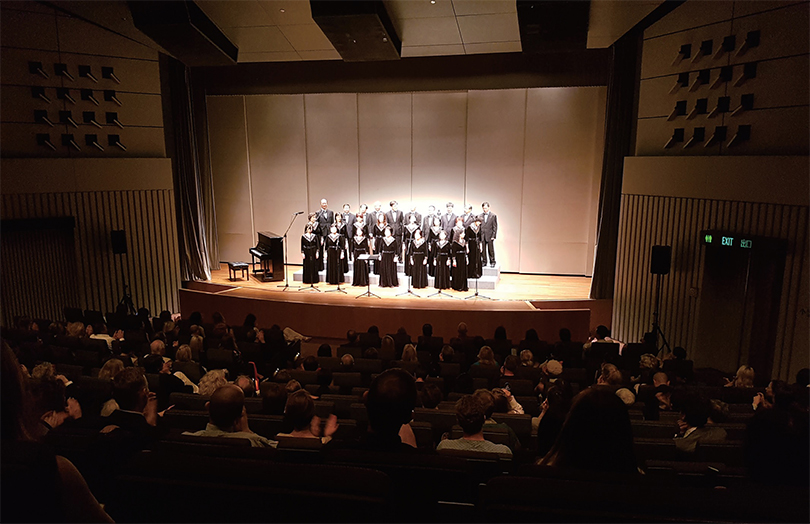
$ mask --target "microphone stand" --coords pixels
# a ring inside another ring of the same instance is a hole
[[[283,244],[285,264],[284,268],[285,278],[285,285],[278,285],[277,287],[283,288],[282,291],[285,291],[291,288],[295,289],[299,286],[289,286],[289,277],[287,269],[288,263],[287,257],[288,253],[288,249],[286,248],[287,240],[287,235],[290,229],[296,218],[300,213],[293,213],[292,218],[283,236]]]

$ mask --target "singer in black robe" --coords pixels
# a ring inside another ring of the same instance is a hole
[[[434,218],[434,225],[426,232],[427,236],[426,240],[430,251],[429,275],[433,278],[435,275],[435,245],[438,240],[440,235],[443,230],[440,223],[440,218]]]
[[[434,287],[437,289],[447,289],[451,287],[451,243],[446,240],[446,235],[443,231],[440,238],[434,245],[433,262],[435,266],[435,272]]]
[[[385,236],[380,239],[380,252],[381,256],[380,267],[380,287],[398,287],[397,266],[397,259],[399,252],[399,243],[392,235],[390,229],[386,229]]]
[[[468,291],[467,274],[467,243],[462,232],[458,240],[452,242],[451,251],[453,260],[452,279],[452,289],[459,291]]]
[[[409,247],[407,257],[409,260],[411,268],[412,287],[417,288],[425,288],[428,284],[428,265],[429,257],[428,244],[426,240],[422,238],[420,230],[416,230],[414,238]]]
[[[480,225],[480,219],[476,218],[474,222],[467,228],[465,236],[468,246],[468,278],[480,278],[482,275],[483,262],[481,253],[482,243],[482,231]]]
[[[406,275],[411,275],[410,268],[410,258],[407,254],[409,247],[413,240],[415,232],[419,230],[419,226],[414,221],[409,223],[404,227],[403,232],[403,252],[406,254],[405,259],[405,271]]]
[[[301,249],[303,261],[303,277],[302,279],[304,284],[314,284],[319,282],[318,266],[320,255],[320,238],[312,232],[312,229],[309,225],[301,239]]]
[[[335,226],[332,226],[332,231],[325,239],[325,248],[327,261],[326,265],[327,269],[326,273],[328,284],[337,285],[344,282],[345,278],[345,274],[343,270],[343,263],[345,259],[345,243],[343,237],[338,234]]]
[[[349,232],[346,224],[342,220],[342,216],[339,214],[335,214],[336,220],[334,225],[337,229],[337,233],[341,236],[344,248],[344,256],[342,260],[343,271],[344,275],[349,271],[348,264],[350,257],[350,252],[346,251],[348,244],[348,236]]]
[[[361,233],[352,238],[351,240],[354,263],[353,261],[353,273],[352,286],[368,286],[368,262],[364,260],[358,260],[359,255],[369,254],[369,240]]]
[[[381,254],[382,244],[387,226],[384,219],[385,215],[381,214],[377,216],[383,217],[383,220],[378,219],[378,221],[373,225],[372,232],[369,239],[373,238],[373,254]],[[380,275],[380,262],[375,261],[373,265],[375,274]]]

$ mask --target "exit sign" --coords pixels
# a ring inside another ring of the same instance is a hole
[[[711,231],[703,231],[701,234],[701,243],[707,245],[714,245],[728,248],[753,249],[753,238],[742,235],[738,235],[734,233]]]

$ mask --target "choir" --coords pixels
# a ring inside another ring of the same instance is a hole
[[[328,283],[335,284],[344,281],[349,259],[354,261],[353,286],[367,286],[369,269],[365,262],[357,259],[360,254],[380,254],[382,259],[374,263],[373,271],[380,276],[380,287],[398,287],[397,262],[402,261],[414,288],[425,288],[428,284],[428,275],[433,276],[436,289],[452,288],[459,291],[467,291],[467,278],[480,278],[488,257],[493,268],[495,263],[493,242],[497,233],[497,218],[490,210],[488,201],[482,204],[483,214],[473,215],[472,206],[467,206],[463,215],[455,216],[453,202],[446,203],[446,214],[437,214],[434,206],[429,206],[427,214],[423,218],[414,205],[406,214],[398,209],[398,202],[391,200],[388,211],[383,213],[381,202],[375,202],[371,212],[366,204],[361,204],[356,213],[352,213],[350,204],[344,204],[340,213],[329,210],[327,200],[322,198],[320,210],[310,214],[301,241],[304,283],[318,283],[318,272],[326,267]]]

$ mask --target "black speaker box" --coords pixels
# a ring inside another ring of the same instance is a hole
[[[127,244],[126,235],[124,230],[113,230],[110,234],[112,249],[114,254],[127,254]]]
[[[667,275],[670,271],[671,261],[671,246],[666,246],[659,245],[655,246],[652,246],[651,255],[650,272],[653,274]]]

